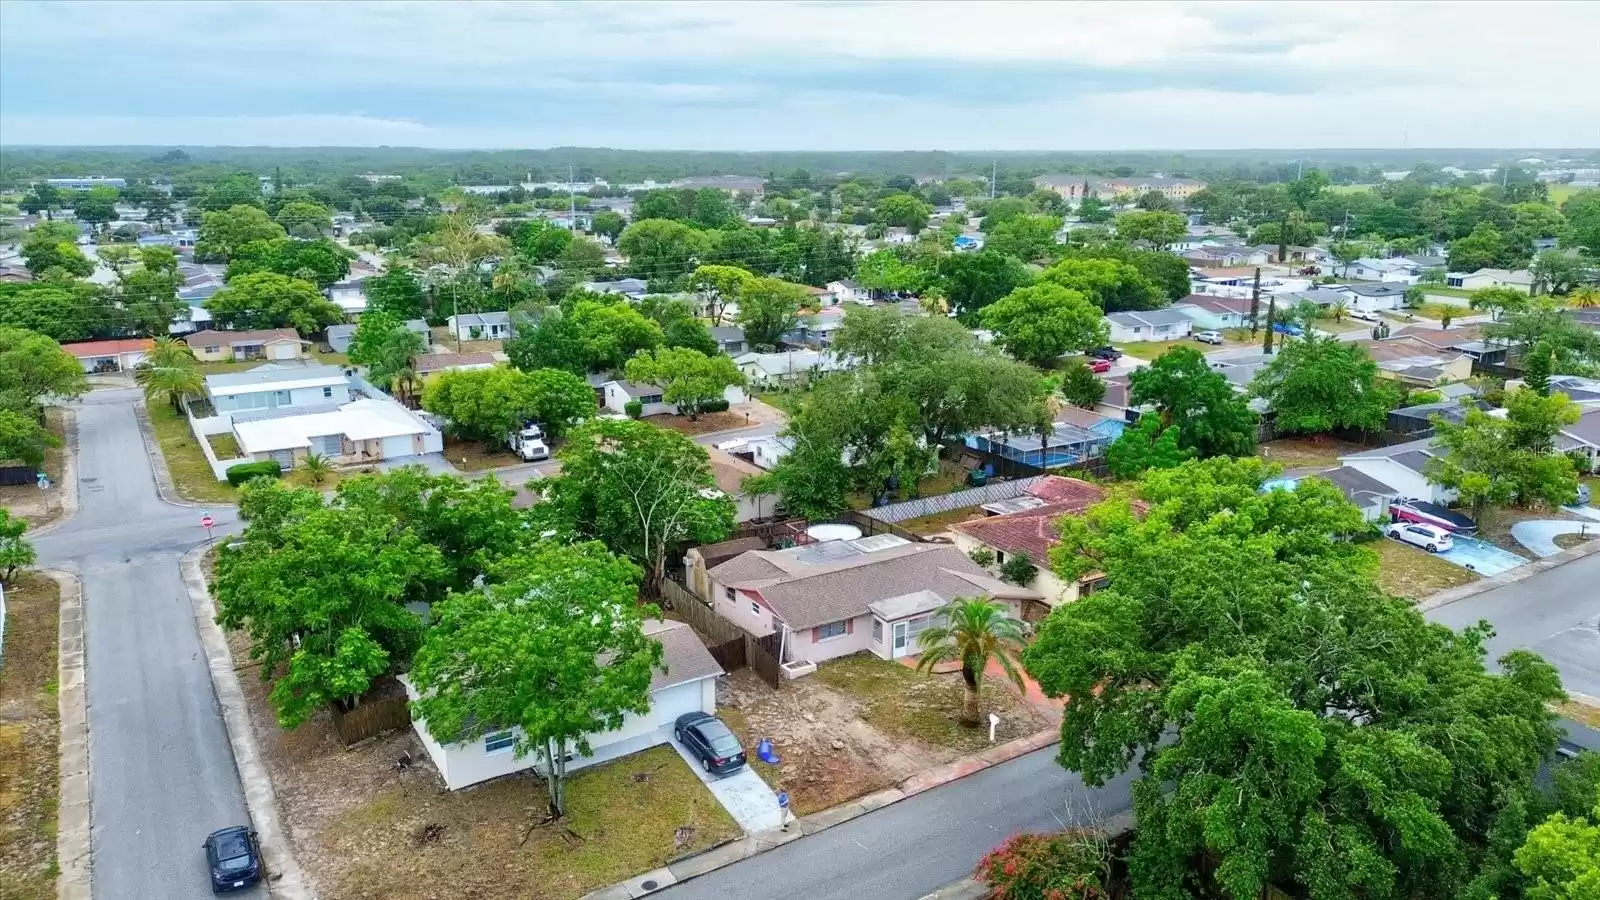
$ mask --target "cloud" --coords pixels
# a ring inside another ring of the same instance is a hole
[[[1378,4],[985,3],[980,5],[871,3],[197,3],[8,3],[0,41],[0,141],[11,143],[191,143],[353,144],[410,142],[431,146],[531,146],[603,143],[620,147],[756,148],[1050,148],[1455,145],[1600,145],[1600,57],[1587,44],[1600,29],[1600,5]]]

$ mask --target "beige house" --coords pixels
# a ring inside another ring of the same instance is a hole
[[[707,447],[707,453],[711,469],[718,489],[735,502],[735,523],[740,524],[774,515],[778,500],[777,495],[770,493],[751,493],[742,486],[746,479],[763,474],[763,470],[754,464],[715,447]]]
[[[305,343],[294,329],[278,329],[247,331],[219,331],[207,329],[187,335],[184,339],[200,362],[212,362],[259,360],[281,361],[299,359],[304,356]]]
[[[1419,386],[1432,387],[1466,380],[1472,373],[1472,357],[1457,350],[1442,348],[1413,336],[1406,336],[1361,342],[1362,346],[1375,361],[1381,375]]]
[[[1509,288],[1524,293],[1533,293],[1533,278],[1529,270],[1509,270],[1494,268],[1483,268],[1471,273],[1449,273],[1446,277],[1446,286],[1464,290],[1475,290],[1493,287]]]

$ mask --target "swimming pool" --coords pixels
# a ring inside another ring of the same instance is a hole
[[[1447,561],[1487,577],[1511,570],[1526,564],[1531,560],[1484,541],[1459,535],[1453,535],[1453,549],[1436,555]]]

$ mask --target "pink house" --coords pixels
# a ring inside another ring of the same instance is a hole
[[[707,598],[719,614],[756,637],[780,632],[782,663],[815,663],[865,650],[889,660],[917,652],[916,637],[931,622],[934,612],[954,597],[981,596],[1004,602],[1012,616],[1019,616],[1021,601],[1041,599],[1039,592],[997,580],[957,548],[949,545],[913,543],[889,534],[844,541],[830,541],[783,550],[746,552],[710,568],[706,574]]]

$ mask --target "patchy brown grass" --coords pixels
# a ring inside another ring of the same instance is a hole
[[[1281,438],[1258,445],[1256,454],[1287,469],[1318,467],[1326,468],[1338,466],[1338,457],[1364,449],[1360,445],[1332,439],[1317,439],[1306,437]]]
[[[503,446],[456,438],[447,438],[444,448],[444,455],[454,466],[466,472],[481,472],[521,464],[521,458]]]
[[[1555,711],[1563,717],[1577,721],[1594,728],[1600,728],[1600,707],[1590,705],[1576,701],[1569,701],[1554,705]]]
[[[1595,531],[1582,534],[1570,533],[1555,536],[1552,540],[1559,547],[1563,549],[1571,549],[1594,540],[1600,536]],[[1597,523],[1597,528],[1600,528],[1600,523]]]
[[[1581,522],[1588,520],[1560,509],[1527,509],[1507,507],[1492,510],[1479,525],[1479,530],[1475,536],[1524,557],[1531,556],[1530,551],[1511,535],[1512,526],[1520,522],[1534,520],[1551,520]]]
[[[535,900],[571,898],[739,836],[737,825],[672,748],[660,747],[575,773],[568,782],[569,814],[561,825],[532,827],[544,817],[548,799],[541,781],[527,772],[452,792],[444,787],[414,732],[405,728],[346,748],[335,737],[326,711],[291,733],[279,728],[266,701],[267,687],[247,660],[243,635],[231,634],[229,640],[248,705],[295,855],[324,895],[355,900],[428,900],[435,898],[496,898],[510,894]],[[401,771],[394,763],[406,755],[413,763]]]
[[[1477,581],[1481,576],[1418,548],[1386,538],[1373,543],[1380,557],[1379,580],[1381,586],[1391,594],[1413,600],[1419,600],[1443,590]]]
[[[758,423],[743,413],[730,411],[701,413],[695,421],[680,415],[665,415],[649,416],[648,421],[661,427],[667,428],[691,436],[700,435],[742,428]]]
[[[979,507],[965,507],[958,509],[902,521],[896,524],[920,535],[929,536],[940,534],[948,530],[952,525],[983,516]]]
[[[212,450],[219,460],[224,460],[242,457],[242,452],[233,433],[222,433],[205,436]]]
[[[893,739],[910,739],[965,755],[990,747],[987,728],[964,727],[956,720],[966,692],[959,674],[926,674],[863,652],[822,664],[814,677],[856,701],[861,720]],[[981,684],[980,699],[982,714],[995,713],[1002,719],[995,740],[1002,741],[1033,734],[1050,724],[1013,690],[995,678],[986,677]]]
[[[3,664],[0,668],[0,897],[36,900],[55,896],[55,882],[58,872],[55,853],[58,803],[59,721],[57,701],[57,670],[59,587],[53,580],[34,573],[21,573],[6,588],[7,610]]]
[[[237,503],[237,489],[225,481],[217,480],[184,415],[164,402],[148,405],[149,420],[177,492],[187,499],[203,502]]]
[[[62,479],[67,448],[65,442],[66,411],[58,407],[49,407],[45,413],[47,430],[63,442],[59,446],[47,448],[43,468],[54,486],[48,491],[42,491],[34,484],[0,486],[0,506],[9,510],[14,517],[24,519],[33,529],[52,522],[62,514]]]

